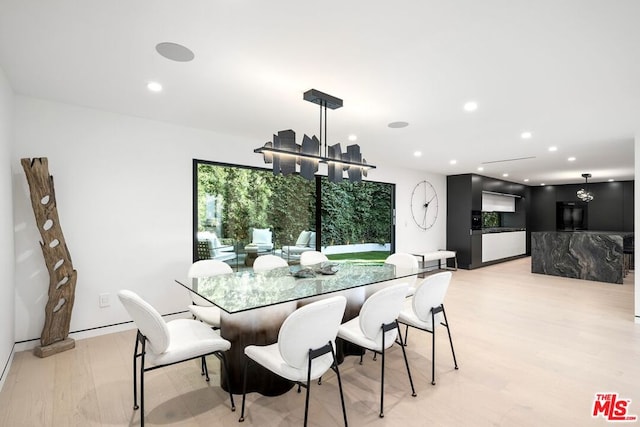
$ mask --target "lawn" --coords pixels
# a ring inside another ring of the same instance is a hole
[[[345,260],[354,263],[381,264],[383,264],[385,260],[390,254],[388,251],[370,251],[364,252],[349,253],[326,255],[330,260],[339,261],[343,261]]]

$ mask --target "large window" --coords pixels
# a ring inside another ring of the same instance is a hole
[[[281,256],[294,264],[305,250],[320,250],[333,259],[354,259],[383,260],[391,251],[394,238],[393,215],[394,185],[372,182],[351,183],[347,181],[338,184],[330,183],[326,178],[317,177],[315,181],[309,181],[296,174],[285,176],[275,175],[269,170],[194,160],[194,259],[214,258],[222,260],[237,268],[251,265],[251,259],[265,253],[272,253]]]

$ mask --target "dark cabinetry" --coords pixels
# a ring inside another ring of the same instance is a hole
[[[473,174],[447,176],[447,249],[457,251],[458,263],[461,268],[472,269],[484,265],[482,261],[482,230],[473,230],[472,221],[473,215],[482,209],[482,192],[490,192],[517,195],[515,212],[501,213],[501,227],[527,228],[526,253],[530,255],[530,241],[531,231],[555,231],[557,227],[557,207],[559,202],[578,202],[576,193],[584,184],[532,187]],[[619,181],[621,182],[589,183],[588,188],[594,195],[594,200],[586,204],[587,229],[595,231],[621,231],[634,232],[634,181]]]
[[[481,198],[476,202],[472,196],[472,181],[470,175],[457,175],[447,177],[447,249],[456,250],[457,254],[458,265],[463,268],[468,268],[472,263],[471,254],[472,256],[471,245],[472,212],[481,210],[481,206],[474,205],[481,205]]]
[[[557,201],[555,188],[551,186],[531,188],[530,219],[530,225],[529,227],[531,232],[540,231],[555,231],[556,227],[556,201]]]
[[[515,201],[516,211],[502,214],[502,227],[508,227],[527,228],[528,196],[528,186],[472,174],[447,176],[447,249],[457,251],[458,264],[461,268],[470,269],[482,266],[482,230],[474,229],[473,219],[482,209],[482,196],[483,192],[507,194],[519,196]]]
[[[620,182],[589,183],[589,191],[594,194],[594,199],[586,205],[587,229],[597,231],[627,231],[632,232],[634,227],[633,209],[634,199],[634,181],[622,181]],[[568,202],[578,202],[576,192],[585,184],[570,184],[557,186],[531,187],[531,216],[530,227],[531,231],[555,231],[557,227],[556,218],[556,207],[560,204]]]
[[[623,231],[634,231],[634,181],[623,182]]]

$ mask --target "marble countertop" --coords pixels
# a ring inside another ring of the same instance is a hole
[[[629,231],[610,231],[588,230],[557,230],[555,231],[546,231],[532,232],[535,233],[564,233],[587,234],[603,234],[611,235],[632,236],[635,234]]]

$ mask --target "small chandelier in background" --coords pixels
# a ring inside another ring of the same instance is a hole
[[[577,191],[577,198],[584,202],[588,202],[593,201],[594,197],[592,193],[588,191],[588,178],[591,178],[591,174],[587,173],[581,175],[585,178],[585,187]]]
[[[361,154],[359,145],[355,144],[347,146],[347,153],[342,153],[340,143],[327,147],[327,108],[336,109],[343,106],[343,100],[313,89],[304,92],[303,99],[316,104],[320,105],[320,138],[304,135],[301,145],[295,143],[295,132],[291,130],[283,130],[273,135],[273,141],[266,142],[264,146],[253,150],[254,152],[263,154],[265,164],[273,163],[273,173],[287,175],[296,172],[296,165],[300,166],[300,175],[309,180],[313,180],[318,169],[319,163],[326,163],[328,167],[328,177],[331,182],[337,183],[343,180],[343,171],[347,171],[349,182],[360,182],[363,175],[367,177],[367,170],[376,168],[375,166],[368,164]],[[322,146],[323,123],[324,125],[324,156]]]

